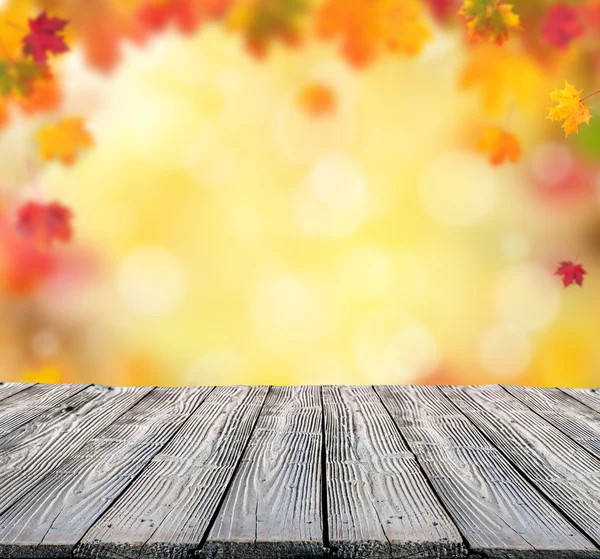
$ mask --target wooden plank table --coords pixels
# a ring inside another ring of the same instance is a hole
[[[0,382],[0,558],[38,559],[93,558],[127,559],[156,558],[256,559],[355,558],[438,558],[465,557],[571,559],[600,557],[600,389],[555,389],[496,385],[476,386],[319,386],[120,387],[93,385],[51,385]]]

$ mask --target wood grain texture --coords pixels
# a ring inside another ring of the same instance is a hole
[[[591,409],[599,413],[600,413],[600,388],[585,389],[573,388],[557,388],[561,391],[584,404]]]
[[[119,387],[91,386],[64,401],[61,405],[48,410],[14,431],[0,439],[0,513],[4,512],[27,493],[71,455],[102,430],[108,426],[152,389],[152,387]]]
[[[537,414],[595,456],[600,458],[600,414],[564,392],[555,388],[536,388],[525,386],[503,386],[508,392]]]
[[[271,388],[245,453],[206,542],[202,549],[201,557],[264,558],[277,559],[282,556],[322,557],[323,553],[323,532],[321,508],[321,394],[318,386],[277,386]]]
[[[23,558],[57,558],[70,556],[72,550],[94,522],[118,497],[152,458],[170,439],[209,394],[213,387],[161,388],[155,389],[60,465],[37,485],[35,490],[26,495],[0,516],[0,557]]]
[[[469,544],[472,554],[493,557],[527,557],[541,555],[545,557],[599,557],[598,551],[593,544],[551,506],[543,496],[517,472],[509,462],[436,386],[375,386],[382,399],[450,514]]]
[[[0,402],[13,395],[37,384],[32,382],[27,383],[23,382],[0,382]],[[0,403],[0,409],[2,408],[2,404]]]
[[[597,545],[600,540],[600,460],[582,448],[559,430],[543,419],[498,385],[481,386],[441,387],[441,389],[456,405],[537,488],[568,518]]]
[[[12,432],[48,410],[58,407],[67,399],[88,387],[88,384],[32,384],[29,388],[15,393],[8,398],[0,402],[0,438]]]
[[[466,554],[460,534],[446,513],[422,472],[413,454],[403,441],[395,425],[372,387],[322,386],[323,395],[329,539],[330,545],[337,557],[365,558],[386,557],[459,557]]]
[[[215,514],[248,441],[268,391],[268,386],[221,386],[216,388],[165,448],[150,461],[139,476],[91,528],[73,551],[73,556],[108,559],[186,557],[198,548],[212,518]]]

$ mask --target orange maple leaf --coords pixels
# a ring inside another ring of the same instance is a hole
[[[62,97],[58,82],[54,76],[47,74],[45,79],[34,81],[31,93],[27,96],[17,100],[17,104],[25,114],[31,115],[41,112],[53,110],[58,107],[61,101]]]
[[[336,96],[329,86],[321,83],[310,83],[300,91],[297,99],[300,106],[313,116],[320,116],[332,112],[336,106]]]
[[[478,145],[479,152],[487,153],[491,164],[498,165],[508,160],[515,162],[519,160],[521,151],[520,146],[520,142],[515,134],[505,131],[501,127],[495,126],[490,126],[485,129]]]
[[[498,45],[502,45],[503,42],[508,39],[508,33],[509,29],[517,29],[522,30],[518,16],[512,12],[512,5],[508,4],[504,4],[501,0],[464,0],[464,4],[457,14],[466,18],[468,34],[470,38],[476,41],[480,39],[488,38]]]
[[[580,97],[581,91],[575,90],[574,86],[570,84],[565,80],[565,87],[562,91],[557,89],[548,94],[553,101],[557,101],[558,105],[550,108],[549,115],[545,118],[557,121],[565,119],[562,127],[565,131],[565,137],[574,132],[578,132],[579,125],[583,122],[589,125],[589,120],[591,117],[588,106],[584,103]]]
[[[308,2],[304,0],[237,0],[227,17],[227,25],[229,29],[242,31],[245,36],[245,46],[252,55],[258,58],[263,58],[267,53],[270,42],[274,39],[278,39],[289,47],[295,47],[301,44],[302,38],[300,23],[300,18],[308,8]]]
[[[393,52],[400,52],[411,55],[419,54],[425,42],[432,37],[432,32],[423,17],[421,3],[416,0],[326,0],[316,15],[316,32],[321,38],[328,39],[338,35],[341,36],[341,52],[351,64],[358,68],[364,67],[373,61],[380,51],[382,46]]]
[[[145,39],[142,27],[133,15],[139,3],[138,0],[122,0],[118,2],[113,0],[94,0],[90,2],[80,2],[69,0],[36,0],[42,9],[51,10],[55,14],[63,18],[69,19],[69,23],[63,35],[67,43],[72,44],[80,43],[86,62],[93,68],[107,73],[114,69],[121,58],[121,49],[123,40],[127,38],[139,44]]]
[[[530,54],[522,52],[512,52],[504,48],[499,48],[490,43],[483,43],[469,50],[467,62],[459,74],[458,89],[465,90],[476,88],[480,89],[483,104],[488,114],[495,115],[507,109],[508,102],[514,100],[517,106],[525,110],[531,110],[536,104],[543,91],[544,75],[541,69]]]
[[[83,127],[83,122],[81,118],[77,117],[67,117],[55,124],[48,124],[43,127],[37,132],[36,137],[40,145],[41,156],[45,161],[56,157],[61,159],[66,165],[70,165],[74,162],[76,151],[78,147],[86,147],[95,145],[92,137]]]

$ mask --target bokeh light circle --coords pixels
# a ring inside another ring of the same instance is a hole
[[[199,354],[188,365],[184,371],[181,381],[181,385],[220,385],[235,384],[245,367],[244,361],[238,354],[227,351],[210,351]]]
[[[185,271],[178,257],[161,247],[149,246],[136,249],[125,257],[118,268],[117,283],[119,293],[125,305],[136,313],[149,316],[160,315],[176,307],[183,299],[187,286]]]
[[[502,245],[502,252],[509,260],[518,260],[527,256],[530,248],[530,242],[526,235],[519,233],[509,233],[503,238]]]
[[[496,281],[492,293],[494,311],[498,319],[502,320],[511,328],[528,332],[536,331],[549,324],[559,311],[561,300],[561,282],[540,266],[528,263],[514,264],[505,270]]]
[[[532,345],[528,337],[523,333],[510,329],[503,325],[499,325],[486,331],[482,337],[480,347],[480,359],[482,364],[491,372],[505,380],[521,373],[529,365],[532,354]]]
[[[294,195],[294,208],[298,225],[304,233],[310,236],[335,238],[347,236],[357,230],[367,217],[369,202],[366,176],[356,161],[343,153],[332,153],[321,158],[313,167],[309,174],[297,189]]]
[[[497,180],[494,170],[485,159],[470,153],[457,151],[441,153],[428,162],[421,171],[419,185],[419,193],[422,206],[432,219],[444,225],[456,227],[465,227],[475,224],[485,217],[492,209],[496,200]]]
[[[570,172],[575,162],[572,154],[567,146],[559,142],[546,142],[536,147],[531,160],[531,169],[534,177],[539,181],[547,185],[557,184],[564,180]]]
[[[319,285],[315,281],[297,276],[290,272],[269,271],[262,274],[256,281],[254,293],[251,299],[251,314],[256,338],[265,349],[275,354],[283,355],[300,351],[324,338],[333,326],[335,315]]]
[[[407,313],[387,307],[372,312],[363,318],[357,328],[354,347],[355,360],[361,372],[375,384],[397,383],[401,384],[418,383],[420,379],[428,374],[439,364],[441,351],[433,334],[422,324]]]

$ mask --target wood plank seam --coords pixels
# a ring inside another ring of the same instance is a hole
[[[566,518],[583,534],[600,550],[600,541],[583,528],[579,523],[566,512],[561,509],[540,489],[540,492],[556,510]],[[523,404],[525,406],[541,420],[555,428],[558,429],[542,416],[528,406],[509,392],[504,385],[498,385],[512,398]],[[505,454],[506,457],[525,479],[526,479],[537,488],[539,486],[523,471]],[[596,460],[596,456],[576,441],[570,437],[568,438],[579,446],[582,450],[592,458]],[[503,452],[500,448],[499,452]]]
[[[592,406],[587,398],[577,398],[575,394],[572,389],[566,389],[558,387],[556,388],[571,398],[591,409],[596,413],[600,413],[600,398],[598,403],[598,407]],[[600,388],[591,388],[590,391],[595,394],[600,395]]]
[[[593,538],[587,531],[582,528],[580,524],[564,511],[548,496],[546,492],[535,483],[511,458],[503,449],[494,443],[481,426],[477,425],[467,414],[463,413],[467,418],[488,442],[501,453],[504,457],[511,465],[531,486],[535,488],[540,495],[555,511],[569,522],[587,538],[600,551],[600,544],[597,539]],[[443,389],[461,388],[451,385],[438,385],[440,391],[452,404],[458,407]],[[494,385],[502,387],[509,396],[519,402],[521,401],[517,399],[500,385]],[[467,398],[473,400],[468,393],[464,393]],[[593,459],[595,457],[586,451]]]
[[[581,428],[587,436],[593,437],[594,441],[600,442],[600,409],[597,410],[574,397],[569,393],[556,388],[547,388],[535,389],[534,395],[529,392],[532,388],[506,385],[499,385],[532,411],[559,430],[573,442],[596,457],[600,459],[600,444],[587,444],[575,435],[571,433],[571,427]],[[544,410],[535,407],[536,400],[531,398],[541,399],[542,395],[552,391],[559,391],[551,394],[553,400],[547,404],[555,412],[548,417],[544,414]],[[557,419],[556,410],[564,412]],[[589,427],[592,422],[597,423],[598,427]],[[583,411],[587,412],[586,417],[579,414]],[[569,425],[565,425],[567,417],[570,421]],[[571,414],[576,411],[575,418]],[[568,409],[564,409],[565,403]]]
[[[438,500],[442,508],[450,519],[453,518],[448,508],[432,483],[421,463],[417,454],[415,453],[415,460],[422,474],[430,488]],[[399,435],[405,445],[409,448],[411,448],[406,437],[394,419],[394,417],[386,405],[378,391],[376,390],[374,385],[370,385],[387,412]],[[460,529],[455,521],[454,524],[461,537],[463,546],[468,557],[471,552],[471,547],[463,532]]]
[[[196,407],[190,413],[187,419],[180,424],[173,432],[170,436],[166,438],[162,445],[158,446],[154,449],[145,466],[129,478],[120,491],[116,494],[111,502],[94,521],[82,535],[76,543],[72,546],[71,553],[73,554],[79,544],[96,522],[101,521],[102,517],[108,514],[114,505],[118,502],[119,498],[136,480],[139,476],[143,474],[145,468],[155,455],[161,452],[161,450],[171,442],[185,426],[197,408],[201,406],[208,396],[217,388],[213,385],[208,392],[204,395]],[[156,389],[156,388],[146,394],[131,408],[124,413],[123,416],[135,409],[136,406],[141,405],[145,399],[149,399]],[[108,425],[104,430],[99,433],[96,438],[100,439],[103,432],[111,429],[113,425]],[[43,540],[37,547],[42,544]],[[48,530],[52,527],[51,525]]]
[[[327,462],[325,432],[325,415],[323,397],[323,387],[321,386],[319,390],[321,405],[321,492],[322,525],[323,533],[322,537],[324,556],[329,556],[337,550],[335,547],[331,547],[329,539],[328,509],[327,492],[327,470],[326,466]]]
[[[203,556],[202,550],[208,538],[230,489],[233,483],[245,453],[251,440],[270,392],[273,385],[269,385],[267,392],[266,392],[262,403],[246,442],[240,454],[236,465],[227,484],[211,518],[197,547],[189,550],[187,555],[201,557]]]

